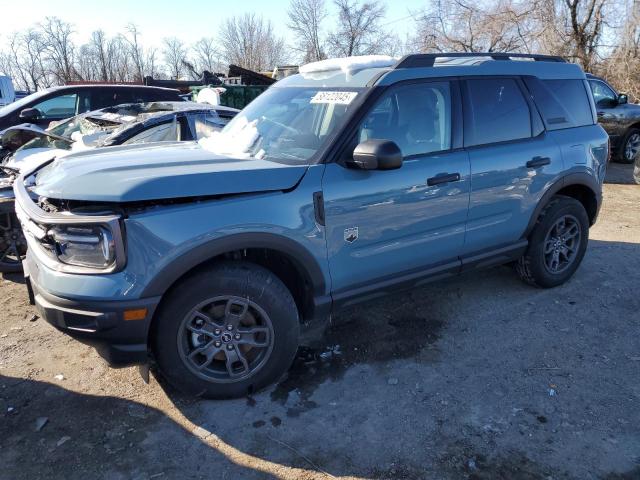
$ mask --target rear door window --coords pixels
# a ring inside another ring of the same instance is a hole
[[[595,124],[587,91],[583,80],[539,80],[535,78],[526,78],[525,82],[542,116],[547,130],[555,130]]]
[[[481,145],[528,138],[532,137],[531,118],[531,113],[527,102],[516,80],[512,78],[486,78],[484,79],[470,79],[463,82],[466,86],[465,121],[464,142],[465,146]]]
[[[182,139],[181,130],[181,124],[174,117],[173,121],[153,126],[135,135],[123,143],[126,145],[131,144],[149,143],[167,141],[178,141]]]

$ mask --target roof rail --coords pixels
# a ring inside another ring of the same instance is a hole
[[[535,54],[512,53],[494,52],[484,52],[480,53],[470,52],[456,52],[454,53],[440,53],[412,54],[406,55],[399,60],[393,69],[409,68],[433,67],[437,58],[459,58],[488,57],[494,60],[510,60],[513,58],[529,58],[535,61],[556,62],[561,62],[566,63],[565,59],[559,56]]]

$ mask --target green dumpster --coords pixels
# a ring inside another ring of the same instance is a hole
[[[226,92],[219,97],[222,105],[239,109],[243,109],[250,102],[266,90],[270,86],[262,85],[253,86],[249,85],[211,85],[210,88],[220,87],[225,88]],[[191,88],[193,101],[195,100],[199,91],[205,88],[209,88],[206,86],[195,86]]]

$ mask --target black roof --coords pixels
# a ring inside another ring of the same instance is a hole
[[[75,89],[93,89],[98,90],[104,88],[114,89],[112,88],[127,90],[156,90],[172,92],[178,92],[174,89],[162,87],[128,84],[84,84],[57,86],[47,88],[46,91],[61,91]]]

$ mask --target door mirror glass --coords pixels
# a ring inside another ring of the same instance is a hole
[[[618,95],[618,104],[622,105],[623,104],[627,104],[628,102],[628,95],[623,93]]]
[[[353,159],[347,162],[347,167],[365,170],[388,170],[397,169],[402,166],[403,157],[400,149],[396,143],[388,140],[370,139],[359,144],[355,149],[353,153]]]
[[[19,115],[20,120],[30,121],[34,121],[41,117],[41,115],[40,111],[36,108],[29,108],[22,110]]]

